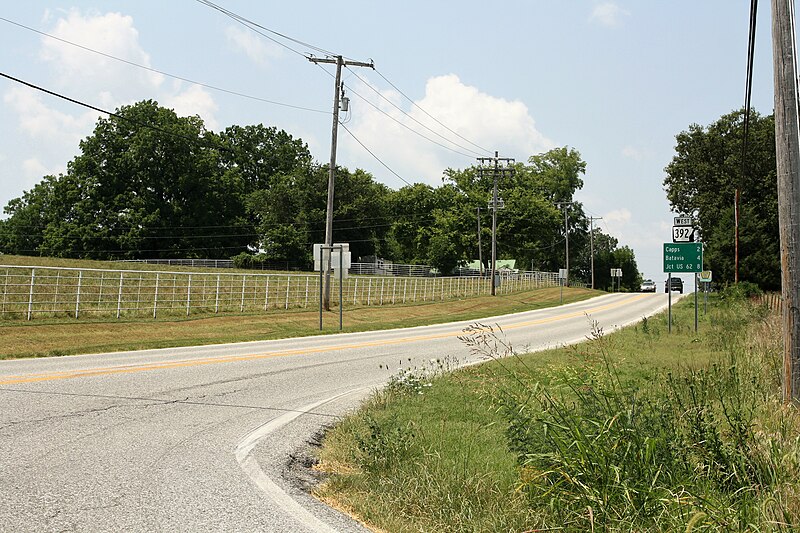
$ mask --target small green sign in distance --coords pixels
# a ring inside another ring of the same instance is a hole
[[[663,254],[665,273],[695,273],[703,271],[703,247],[702,243],[664,243]]]

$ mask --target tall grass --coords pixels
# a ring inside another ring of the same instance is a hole
[[[496,392],[497,405],[506,422],[506,436],[520,468],[521,488],[532,508],[544,517],[540,527],[563,527],[570,530],[671,531],[685,530],[758,531],[791,530],[800,524],[800,502],[796,493],[800,462],[800,447],[797,440],[798,418],[795,412],[782,407],[777,396],[780,387],[774,359],[779,352],[774,322],[767,321],[762,310],[737,300],[725,303],[710,322],[719,351],[710,365],[651,375],[647,383],[628,378],[621,364],[614,361],[604,333],[595,325],[581,364],[564,369],[544,385],[524,370],[512,370],[510,381]],[[497,358],[481,329],[467,339],[473,349]],[[753,323],[760,334],[752,336],[746,324]]]

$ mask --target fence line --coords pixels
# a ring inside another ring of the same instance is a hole
[[[110,318],[209,315],[225,313],[261,312],[278,309],[315,308],[319,305],[319,274],[281,274],[115,270],[81,268],[0,265],[2,294],[0,306],[0,319],[32,319],[44,317],[106,317]],[[480,296],[490,293],[490,279],[475,277],[367,277],[345,277],[342,287],[342,297],[345,305],[362,306],[382,306],[427,301],[440,301]],[[504,273],[497,294],[505,294],[558,284],[557,273],[540,272]],[[339,279],[332,275],[331,305],[339,306]]]

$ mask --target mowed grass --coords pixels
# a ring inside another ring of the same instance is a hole
[[[668,334],[665,314],[610,335],[587,328],[591,341],[578,346],[521,356],[512,355],[501,334],[478,327],[465,334],[465,352],[471,348],[494,359],[487,364],[448,372],[451,361],[433,361],[430,367],[401,372],[357,412],[341,421],[325,438],[318,466],[329,478],[316,492],[323,501],[353,514],[375,530],[396,532],[427,531],[796,531],[800,526],[800,420],[796,410],[780,405],[780,326],[776,316],[746,302],[713,298],[709,315],[700,317],[700,332],[694,333],[692,303],[686,298],[676,307],[673,334]]]
[[[81,319],[38,319],[34,321],[0,321],[0,359],[78,354],[275,339],[319,334],[319,310],[289,309],[255,313],[193,318]],[[543,288],[530,291],[494,297],[486,296],[443,302],[419,302],[415,304],[374,307],[345,307],[343,314],[343,331],[347,332],[406,327],[460,320],[467,320],[560,305],[559,288]],[[583,300],[604,293],[587,289],[565,288],[564,303]],[[324,314],[324,333],[338,332],[338,308]],[[81,261],[80,267],[88,267]]]

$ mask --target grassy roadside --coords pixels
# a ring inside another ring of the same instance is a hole
[[[180,319],[110,319],[98,320],[42,319],[34,321],[0,321],[0,359],[76,354],[261,340],[319,334],[318,310],[273,311],[266,313]],[[460,320],[467,320],[559,305],[559,288],[544,288],[515,294],[493,297],[486,296],[446,302],[421,302],[416,304],[361,308],[344,308],[343,331],[350,332],[414,326]],[[586,289],[568,288],[564,290],[564,303],[583,300],[603,293]],[[325,313],[324,322],[326,333],[338,331],[338,311]]]
[[[584,345],[523,356],[512,355],[500,336],[478,329],[465,333],[465,346],[495,359],[487,364],[446,374],[447,362],[398,375],[386,389],[376,394],[360,411],[342,421],[325,439],[318,466],[330,476],[316,494],[329,504],[348,511],[380,531],[794,531],[800,524],[800,417],[795,410],[779,405],[780,332],[777,318],[739,298],[714,299],[697,335],[693,330],[693,310],[688,299],[676,307],[674,333],[670,335],[663,315],[610,335],[587,331],[594,339]]]

